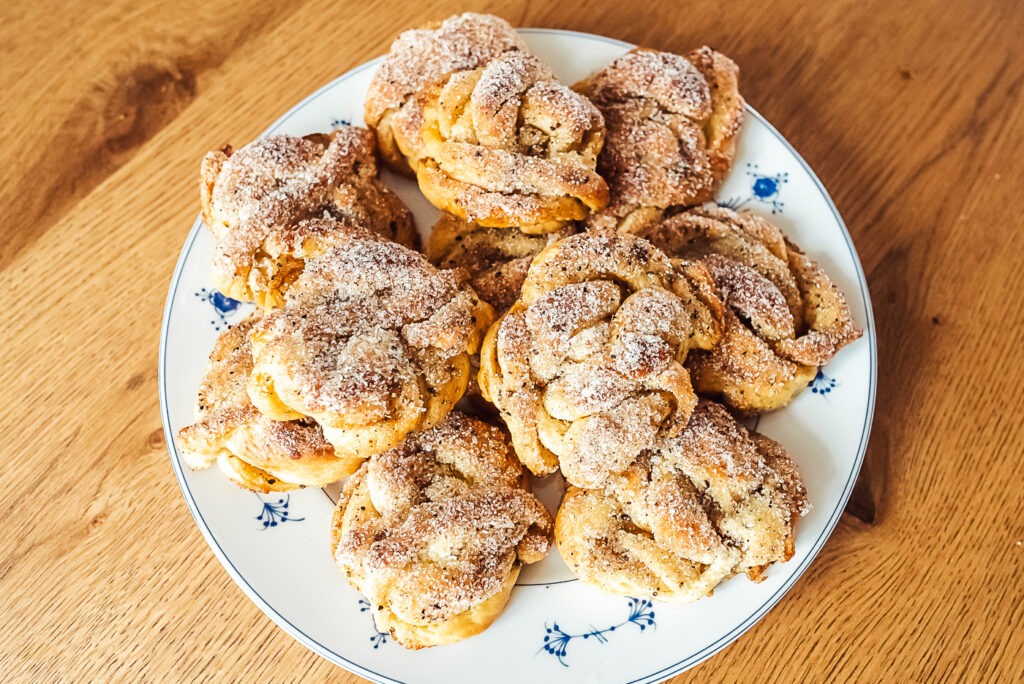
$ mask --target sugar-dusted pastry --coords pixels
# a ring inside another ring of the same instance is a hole
[[[614,477],[604,489],[586,490],[570,486],[557,516],[555,536],[560,554],[576,577],[606,592],[671,602],[690,602],[709,595],[722,580],[742,572],[760,582],[768,565],[791,559],[795,549],[795,521],[809,510],[805,488],[798,469],[779,444],[738,424],[723,406],[701,399],[684,429],[637,458],[622,475]]]
[[[700,265],[672,261],[649,243],[637,237],[612,231],[592,231],[562,239],[539,254],[528,271],[519,299],[488,332],[481,353],[480,384],[483,396],[498,408],[511,433],[518,456],[533,473],[546,474],[560,468],[567,481],[581,487],[599,487],[611,476],[622,472],[644,450],[651,447],[663,425],[683,424],[697,400],[683,362],[690,349],[712,347],[720,336],[721,307],[708,274]]]
[[[599,110],[585,97],[558,83],[552,71],[535,57],[519,51],[509,51],[497,57],[482,68],[454,73],[447,79],[416,95],[424,118],[419,129],[393,126],[396,140],[417,175],[420,189],[435,206],[485,227],[516,227],[527,233],[558,232],[566,221],[582,219],[608,202],[608,187],[594,169],[604,138],[604,123]]]
[[[367,597],[379,630],[390,632],[406,648],[420,648],[454,642],[477,634],[488,628],[504,609],[522,565],[542,560],[549,548],[553,521],[544,506],[522,486],[522,471],[503,430],[455,412],[432,429],[415,434],[394,449],[370,458],[347,484],[335,510],[331,534],[333,557],[354,587]]]
[[[574,226],[568,225],[556,233],[535,235],[501,228],[488,228],[466,221],[443,211],[431,233],[426,252],[428,259],[440,268],[465,268],[469,274],[471,285],[480,298],[492,305],[498,315],[503,314],[519,296],[520,289],[533,258],[546,247],[574,232]]]
[[[568,224],[557,233],[533,235],[505,228],[488,228],[466,221],[443,211],[441,217],[431,232],[426,251],[428,259],[440,268],[464,268],[470,275],[469,283],[481,299],[494,307],[496,315],[501,316],[519,296],[520,288],[534,257],[545,247],[575,231],[574,224]],[[471,376],[466,394],[473,399],[480,397],[480,390],[476,379],[479,369],[479,356],[474,354],[471,358]],[[477,408],[486,412],[489,405],[485,402],[478,402]]]
[[[396,144],[393,126],[400,126],[410,131],[406,138],[416,145],[415,136],[423,122],[422,110],[412,97],[452,73],[478,68],[504,52],[512,50],[526,50],[525,45],[511,26],[505,20],[492,15],[465,13],[420,28],[403,32],[392,44],[388,54],[372,79],[365,99],[365,122],[375,131],[383,160],[395,171],[412,175],[405,156]]]
[[[253,366],[248,333],[261,318],[258,312],[229,328],[219,336],[210,357],[210,362],[199,389],[196,402],[196,423],[179,430],[178,446],[186,463],[195,470],[207,468],[215,462],[230,479],[244,488],[259,492],[284,491],[304,486],[323,486],[348,476],[360,465],[362,459],[338,457],[317,424],[310,419],[275,421],[261,414],[249,399],[246,388]]]
[[[598,160],[598,169],[610,187],[610,203],[606,209],[591,215],[587,225],[635,233],[660,217],[662,211],[671,206],[697,204],[711,200],[732,164],[736,139],[744,118],[744,102],[738,91],[738,67],[727,57],[704,46],[683,56],[640,48],[634,49],[591,77],[577,84],[574,88],[589,96],[605,117],[606,140]]]
[[[329,134],[316,134],[300,137],[277,135],[257,140],[233,153],[230,147],[207,154],[202,163],[200,183],[203,218],[217,242],[213,259],[214,286],[230,297],[269,307],[282,305],[284,292],[301,270],[305,259],[329,245],[337,233],[349,232],[354,226],[412,247],[418,247],[418,237],[411,214],[398,197],[379,182],[373,133],[365,129],[343,125]],[[326,217],[334,219],[333,224],[314,225],[304,221]]]
[[[469,372],[469,355],[477,351],[482,335],[493,318],[492,307],[481,301],[465,282],[465,272],[436,269],[420,254],[395,243],[372,237],[343,235],[327,252],[309,261],[289,292],[284,306],[267,314],[250,332],[254,365],[247,392],[258,409],[277,421],[310,417],[316,420],[339,456],[365,458],[395,446],[409,433],[432,426],[444,418],[465,391]]]
[[[841,348],[860,337],[862,332],[854,323],[846,299],[826,273],[768,221],[756,215],[707,204],[665,219],[644,232],[648,239],[672,256],[702,260],[714,279],[717,292],[725,304],[724,329],[721,343],[712,350],[693,353],[686,362],[698,392],[713,394],[735,409],[750,413],[769,411],[787,405],[814,377],[818,367],[829,362]]]

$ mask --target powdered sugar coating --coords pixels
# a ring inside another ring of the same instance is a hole
[[[783,294],[772,282],[750,267],[718,254],[709,254],[703,261],[716,284],[720,298],[746,319],[761,338],[768,340],[792,339],[795,335],[795,322]]]
[[[228,328],[217,340],[197,395],[196,406],[196,423],[179,430],[178,444],[187,463],[194,469],[203,469],[217,462],[228,476],[240,486],[262,492],[287,490],[302,486],[322,486],[343,478],[355,470],[358,463],[337,457],[317,424],[311,420],[274,421],[261,414],[249,399],[246,388],[253,366],[248,334],[261,317],[257,313]]]
[[[444,417],[464,391],[468,372],[468,354],[478,349],[480,334],[492,318],[491,309],[466,286],[464,273],[436,269],[417,253],[396,244],[365,236],[346,236],[325,253],[310,261],[291,289],[284,307],[268,314],[252,333],[256,374],[248,389],[253,401],[264,411],[313,416],[325,429],[325,434],[337,450],[365,457],[393,446],[412,430],[428,427]]]
[[[506,51],[526,50],[525,45],[511,26],[502,19],[491,15],[464,13],[424,27],[403,32],[393,43],[386,58],[374,75],[367,92],[365,103],[365,121],[376,133],[383,158],[388,165],[400,173],[410,173],[410,169],[396,140],[396,129],[404,129],[406,141],[418,146],[415,137],[423,123],[422,103],[414,97],[449,75],[478,68]]]
[[[467,12],[421,28],[405,31],[393,42],[385,59],[371,81],[366,97],[366,122],[373,128],[379,123],[386,110],[399,108],[414,94],[421,91],[451,73],[475,69],[507,50],[526,50],[525,45],[511,26],[504,20],[496,16]]]
[[[455,412],[439,425],[410,437],[401,446],[373,457],[348,484],[335,512],[332,538],[334,557],[353,585],[370,599],[376,620],[403,644],[414,648],[455,641],[483,630],[500,613],[521,564],[541,560],[549,547],[552,522],[544,506],[521,486],[522,471],[502,430]]]
[[[621,474],[612,478],[604,489],[587,491],[569,488],[556,522],[556,538],[562,556],[578,578],[610,592],[676,602],[692,601],[711,594],[717,584],[740,571],[759,582],[768,565],[789,559],[795,551],[795,521],[808,511],[807,494],[797,467],[777,443],[759,434],[746,431],[722,406],[701,399],[684,426],[674,436],[664,432],[653,449],[645,452]]]
[[[252,142],[233,154],[230,148],[208,154],[203,163],[201,178],[201,195],[204,219],[217,241],[213,262],[214,283],[230,297],[280,305],[284,286],[279,277],[281,271],[300,270],[303,257],[329,243],[333,237],[321,227],[314,236],[302,231],[309,220],[323,218],[335,219],[337,231],[363,230],[413,246],[419,243],[411,214],[398,197],[379,182],[373,134],[365,129],[343,126],[328,134],[314,134],[303,138],[279,134]]]
[[[575,86],[591,98],[605,117],[607,132],[605,146],[598,160],[598,171],[608,180],[611,200],[608,208],[588,219],[589,225],[634,232],[664,209],[677,205],[688,205],[709,200],[731,166],[735,139],[742,122],[744,104],[736,89],[738,69],[728,58],[705,47],[684,56],[638,48],[624,55],[603,70]]]
[[[557,232],[565,221],[579,219],[607,202],[607,185],[594,170],[598,153],[603,143],[604,125],[600,112],[586,98],[557,83],[549,68],[531,55],[512,50],[498,56],[479,69],[454,74],[416,96],[423,119],[415,124],[393,126],[397,143],[407,157],[427,198],[439,208],[486,227],[518,227],[527,233]]]
[[[643,235],[670,254],[703,260],[713,279],[719,296],[726,305],[725,326],[722,342],[715,349],[695,353],[687,362],[699,391],[718,395],[732,407],[745,412],[762,412],[784,406],[813,379],[817,366],[827,363],[840,349],[860,336],[844,296],[823,271],[811,261],[770,222],[753,214],[708,204],[672,215],[649,227]]]
[[[521,297],[487,335],[481,355],[481,386],[484,396],[496,405],[509,427],[520,459],[534,472],[547,473],[559,468],[570,483],[584,487],[599,487],[652,445],[659,431],[688,416],[697,401],[682,362],[691,348],[710,348],[718,341],[721,307],[712,290],[710,276],[702,268],[674,263],[643,239],[608,231],[593,231],[565,238],[545,250],[534,260],[523,286]]]

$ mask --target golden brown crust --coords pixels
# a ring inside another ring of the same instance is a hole
[[[754,414],[786,406],[815,376],[817,367],[830,361],[841,348],[860,337],[845,298],[826,273],[785,238],[777,227],[757,215],[708,204],[669,217],[647,230],[643,235],[671,255],[701,260],[713,278],[718,294],[726,306],[722,342],[714,349],[695,353],[686,361],[698,392],[714,394],[737,410]]]
[[[258,492],[283,491],[304,486],[324,486],[348,476],[358,467],[360,459],[338,458],[317,424],[310,420],[274,421],[261,414],[249,399],[245,388],[253,366],[248,334],[261,317],[257,312],[220,335],[210,356],[210,362],[197,394],[196,423],[179,430],[178,445],[187,464],[194,469],[203,469],[216,462],[223,472],[239,486]]]
[[[421,190],[435,206],[485,227],[517,227],[530,234],[559,231],[565,221],[578,220],[607,203],[607,185],[594,169],[603,142],[604,126],[600,112],[583,96],[558,83],[549,68],[530,55],[518,51],[503,53],[481,68],[456,73],[415,96],[422,112],[422,126],[393,126],[397,142],[416,173]]]
[[[738,68],[729,58],[704,46],[684,56],[640,48],[632,50],[601,71],[576,85],[575,89],[591,98],[604,115],[607,131],[604,147],[598,159],[598,170],[608,182],[611,200],[607,208],[588,217],[588,225],[636,233],[659,218],[668,207],[700,203],[711,199],[731,167],[737,137],[744,117],[744,102],[738,91]]]
[[[434,428],[415,434],[398,447],[372,457],[347,484],[335,510],[331,536],[333,557],[354,587],[367,596],[379,628],[388,630],[406,648],[421,648],[460,640],[485,630],[503,610],[522,564],[541,560],[549,550],[552,521],[545,507],[521,486],[522,471],[502,430],[455,412]]]
[[[503,314],[519,296],[520,289],[533,258],[549,245],[576,232],[574,226],[568,225],[559,232],[545,235],[533,235],[514,230],[483,227],[443,211],[429,238],[426,253],[429,260],[440,268],[463,268],[469,273],[469,281],[475,292],[495,309],[497,315]]]
[[[710,595],[717,584],[740,571],[759,582],[768,565],[790,559],[795,549],[794,522],[808,510],[806,492],[798,469],[778,444],[739,425],[722,406],[701,399],[683,430],[659,441],[656,449],[645,453],[600,491],[570,487],[557,517],[555,533],[559,551],[571,570],[582,580],[608,592],[672,602],[688,602]]]
[[[431,232],[426,251],[428,259],[439,268],[463,268],[469,275],[469,284],[482,300],[494,307],[496,316],[503,315],[519,295],[520,289],[533,258],[548,245],[575,232],[575,224],[567,224],[560,232],[543,235],[534,235],[504,228],[488,228],[466,221],[446,212],[442,212],[440,219]],[[470,357],[471,369],[466,395],[473,402],[476,410],[494,414],[494,408],[481,398],[477,378],[479,371],[479,354]]]
[[[464,13],[400,34],[392,44],[387,55],[371,81],[365,100],[365,122],[376,133],[382,157],[393,170],[408,175],[413,175],[404,155],[397,145],[393,128],[396,124],[416,134],[422,124],[422,111],[412,97],[452,73],[479,68],[505,51],[527,49],[511,25],[501,18],[491,15]]]
[[[493,318],[491,307],[477,298],[459,271],[439,271],[420,254],[394,243],[367,236],[345,236],[323,254],[309,261],[289,293],[284,307],[270,312],[250,333],[255,367],[247,388],[253,403],[267,415],[280,421],[305,416],[314,417],[339,455],[364,458],[397,445],[408,433],[429,427],[444,418],[463,394],[469,375],[469,355],[477,351],[483,331]]]
[[[481,354],[480,386],[484,397],[495,404],[509,428],[519,457],[530,470],[541,475],[559,468],[570,483],[586,487],[600,487],[609,477],[624,470],[641,451],[650,448],[663,425],[688,415],[697,401],[682,363],[690,349],[713,347],[720,335],[721,305],[713,293],[710,278],[701,266],[672,261],[643,239],[610,231],[592,231],[560,240],[537,255],[522,286],[520,298],[488,332]]]
[[[255,300],[260,306],[280,306],[284,292],[312,253],[325,249],[338,233],[365,231],[417,248],[419,240],[411,214],[398,197],[380,183],[373,136],[367,129],[343,126],[328,134],[313,134],[302,138],[278,134],[254,142],[233,153],[230,147],[208,154],[202,164],[200,183],[203,218],[217,241],[213,262],[214,284],[228,296],[245,301]]]

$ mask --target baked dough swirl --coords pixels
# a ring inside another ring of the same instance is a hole
[[[434,428],[415,434],[394,449],[370,458],[347,484],[334,512],[331,553],[354,587],[368,598],[379,629],[388,631],[406,648],[419,648],[457,641],[484,631],[503,611],[522,565],[543,559],[549,548],[553,521],[542,503],[522,487],[522,471],[503,430],[455,412]]]
[[[590,491],[570,486],[557,516],[555,535],[560,554],[574,574],[583,581],[610,593],[684,603],[710,595],[720,582],[740,572],[759,582],[766,568],[776,562],[789,560],[795,551],[795,522],[810,509],[800,472],[779,444],[738,424],[723,406],[701,399],[682,432],[662,440],[655,450],[646,452],[604,488]]]
[[[494,307],[497,315],[503,314],[518,298],[522,284],[534,257],[546,247],[575,232],[574,224],[568,224],[556,233],[533,235],[516,230],[483,227],[444,212],[431,232],[426,251],[428,259],[440,268],[465,268],[469,275],[471,285],[479,297]]]
[[[391,46],[389,52],[370,83],[365,100],[365,122],[376,134],[382,157],[393,170],[409,175],[413,175],[405,156],[397,145],[393,128],[397,126],[407,130],[406,138],[413,145],[417,145],[415,137],[423,123],[423,111],[413,96],[453,73],[478,68],[504,52],[512,50],[526,50],[525,45],[511,26],[503,19],[492,15],[464,13],[419,28],[401,33]]]
[[[289,292],[284,306],[267,314],[250,332],[255,367],[248,383],[248,395],[263,413],[277,420],[314,417],[339,455],[365,458],[395,446],[409,433],[429,427],[443,419],[462,395],[468,380],[470,354],[477,352],[483,332],[494,317],[491,309],[465,284],[465,272],[435,269],[423,256],[398,244],[370,237],[347,234],[324,254],[310,261]]]
[[[686,418],[697,401],[683,362],[689,349],[713,347],[720,335],[721,304],[714,294],[712,281],[703,266],[670,259],[644,239],[611,231],[592,231],[563,239],[539,253],[529,270],[518,301],[489,330],[482,349],[479,380],[483,396],[498,408],[512,435],[518,456],[533,473],[546,474],[560,468],[567,481],[581,487],[600,487],[610,476],[622,472],[643,450],[651,447],[661,427]]]
[[[602,115],[587,98],[558,83],[550,69],[533,56],[517,51],[503,53],[481,68],[456,73],[417,95],[424,119],[420,128],[395,127],[396,140],[416,173],[421,191],[436,207],[486,227],[517,227],[528,233],[558,232],[566,221],[583,219],[590,211],[603,207],[609,198],[607,184],[595,171],[596,159],[605,138]]]
[[[229,297],[267,307],[281,306],[286,289],[301,271],[306,257],[329,246],[336,234],[359,228],[412,247],[418,247],[418,237],[411,213],[397,196],[380,183],[373,134],[366,129],[343,125],[329,134],[314,134],[303,137],[276,135],[257,140],[235,152],[229,147],[208,153],[202,163],[200,181],[202,214],[217,243],[213,259],[213,284]],[[332,223],[309,223],[309,219],[332,218]]]
[[[697,204],[711,200],[732,165],[736,140],[744,118],[744,102],[738,91],[738,66],[727,57],[705,46],[682,56],[637,47],[602,70],[573,87],[591,98],[605,118],[606,140],[598,160],[598,169],[610,187],[610,206],[588,217],[588,225],[635,233],[657,218],[669,207]]]
[[[854,323],[844,295],[819,266],[811,260],[773,224],[757,215],[708,204],[671,216],[648,230],[644,236],[672,256],[702,260],[715,281],[717,292],[725,304],[724,329],[721,343],[715,349],[695,353],[686,361],[698,392],[716,395],[732,408],[749,413],[760,413],[786,406],[815,376],[818,367],[828,363],[841,348],[860,337],[862,332]]]
[[[253,366],[248,334],[262,316],[257,312],[222,332],[216,342],[196,398],[196,423],[179,430],[177,441],[184,460],[193,470],[206,469],[215,462],[226,476],[241,487],[258,492],[285,491],[305,486],[324,486],[350,475],[361,464],[361,459],[338,457],[333,448],[325,439],[319,425],[309,419],[275,421],[261,414],[250,400],[246,388]]]
[[[569,223],[557,233],[533,235],[505,228],[486,228],[443,211],[429,238],[426,251],[428,259],[440,268],[463,268],[469,273],[469,283],[480,298],[493,307],[497,316],[503,315],[517,298],[529,267],[534,257],[547,246],[575,232],[575,224]],[[493,408],[487,401],[480,401],[480,390],[477,378],[479,371],[479,355],[471,355],[471,376],[466,392],[467,397],[474,402],[476,410],[493,414]]]

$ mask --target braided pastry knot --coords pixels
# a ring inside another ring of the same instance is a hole
[[[230,297],[270,308],[282,305],[285,291],[302,270],[305,259],[329,246],[337,235],[362,230],[414,247],[419,245],[412,215],[397,196],[380,183],[373,134],[366,129],[343,126],[328,134],[314,134],[303,137],[278,135],[255,141],[233,154],[230,147],[207,154],[202,163],[200,183],[203,218],[217,242],[213,259],[214,286]]]
[[[840,349],[863,334],[855,325],[844,295],[817,264],[810,260],[771,223],[751,213],[741,213],[711,204],[691,209],[662,221],[647,232],[646,237],[671,255],[701,259],[713,277],[719,295],[725,305],[723,342],[712,350],[694,354],[687,362],[698,391],[719,395],[727,405],[745,412],[766,412],[786,405],[814,378],[818,366],[828,363]]]
[[[470,284],[481,299],[492,305],[500,316],[517,300],[532,259],[546,247],[575,232],[575,224],[568,224],[558,232],[536,235],[500,228],[487,228],[444,212],[431,232],[426,251],[427,258],[439,268],[465,268],[470,277]]]
[[[704,46],[683,56],[639,48],[632,50],[601,71],[574,86],[576,90],[589,96],[604,116],[607,131],[605,144],[598,159],[598,171],[608,180],[611,201],[607,208],[588,217],[588,225],[635,233],[659,218],[667,207],[691,205],[711,200],[731,167],[736,141],[744,116],[744,102],[738,91],[738,66],[724,55]]]
[[[338,457],[315,422],[309,419],[274,421],[260,413],[249,398],[246,388],[253,366],[248,334],[261,318],[260,313],[254,313],[220,335],[210,356],[210,362],[199,389],[196,402],[196,423],[179,430],[177,441],[185,461],[194,470],[204,469],[216,462],[227,477],[243,488],[258,492],[285,491],[304,486],[324,486],[349,475],[358,467],[362,459]]]
[[[498,315],[503,314],[519,296],[520,289],[533,258],[547,246],[575,232],[575,224],[568,224],[556,233],[533,235],[503,228],[486,228],[443,211],[441,217],[431,232],[426,251],[429,261],[441,268],[464,268],[469,274],[469,283],[480,298],[492,306]],[[479,356],[471,356],[471,378],[465,394],[476,403],[477,410],[494,413],[493,407],[480,399],[480,389],[476,379],[479,371]]]
[[[583,487],[599,487],[613,474],[621,473],[643,450],[651,447],[660,429],[688,416],[697,400],[682,362],[690,349],[713,347],[720,335],[721,304],[717,299],[708,273],[698,265],[672,261],[649,243],[634,236],[607,231],[594,231],[565,238],[541,252],[530,267],[518,302],[488,331],[481,353],[480,383],[483,396],[499,409],[511,433],[518,456],[530,470],[541,475],[559,468],[570,483]]]
[[[332,529],[332,554],[354,587],[368,597],[379,629],[388,630],[405,647],[418,648],[453,642],[481,632],[503,611],[522,565],[543,559],[549,549],[552,521],[543,504],[521,486],[522,471],[502,430],[454,412],[444,422],[429,430],[415,434],[398,447],[369,459],[347,484],[335,510]]]
[[[607,184],[595,171],[597,157],[604,140],[604,124],[600,113],[588,99],[557,83],[553,72],[534,57],[517,51],[504,53],[480,69],[458,72],[418,95],[423,117],[421,126],[395,126],[396,140],[416,172],[420,188],[433,205],[485,227],[518,227],[529,234],[558,231],[566,221],[583,219],[589,211],[603,207],[609,198]]]
[[[477,351],[483,332],[494,317],[490,306],[480,301],[466,284],[463,272],[438,270],[417,253],[391,242],[363,236],[346,236],[329,250],[309,262],[289,293],[284,306],[269,313],[250,332],[255,367],[248,383],[248,395],[261,412],[276,420],[292,420],[308,416],[316,420],[339,455],[364,458],[397,445],[408,433],[431,426],[444,418],[465,391],[469,372],[469,355]]]
[[[463,13],[400,34],[392,44],[387,55],[371,81],[365,98],[365,122],[376,134],[383,160],[395,171],[408,175],[412,173],[405,156],[398,146],[394,127],[406,129],[405,139],[418,148],[415,138],[423,121],[422,104],[413,96],[451,74],[480,67],[506,51],[527,50],[515,30],[503,19],[489,14]]]
[[[753,580],[762,581],[764,570],[774,562],[790,560],[795,550],[794,522],[808,511],[806,492],[798,469],[779,444],[738,424],[723,406],[701,399],[683,431],[661,440],[655,450],[646,452],[599,491],[569,487],[557,517],[555,534],[560,554],[577,577],[608,592],[637,597],[654,597],[667,602],[690,602],[711,594],[718,583],[743,571]]]

